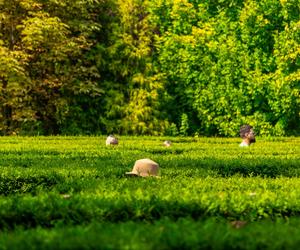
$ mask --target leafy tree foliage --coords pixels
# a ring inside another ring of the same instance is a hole
[[[105,71],[102,73],[107,75],[105,79],[107,95],[103,101],[105,109],[104,117],[101,120],[107,132],[113,132],[129,134],[159,134],[163,133],[168,123],[163,117],[163,111],[160,106],[163,100],[163,78],[153,63],[153,32],[155,28],[150,22],[147,10],[148,2],[139,0],[121,0],[116,2],[115,14],[118,18],[111,24],[111,32],[108,37],[108,41],[102,49],[106,51],[106,58],[98,64],[98,68]]]
[[[171,120],[179,125],[177,110],[190,115],[191,122],[199,125],[199,134],[236,136],[240,124],[249,123],[255,126],[256,131],[262,135],[281,135],[299,129],[299,84],[299,41],[296,37],[299,29],[299,3],[295,1],[278,1],[274,0],[254,1],[237,1],[228,5],[229,1],[200,1],[169,1],[165,0],[152,7],[157,25],[160,29],[161,34],[158,39],[159,57],[160,68],[167,77],[166,89],[172,97],[172,103],[177,105]],[[292,34],[287,31],[293,26]]]
[[[211,135],[237,136],[239,125],[246,123],[254,125],[256,132],[262,135],[283,135],[299,133],[300,125],[299,45],[300,37],[300,8],[298,0],[241,0],[237,1],[161,0],[148,1],[136,0],[73,0],[0,0],[0,134],[93,134],[97,133]]]
[[[79,1],[58,1],[8,0],[1,4],[2,13],[1,32],[1,44],[4,57],[7,56],[8,62],[1,71],[3,95],[3,109],[1,124],[1,130],[6,134],[23,130],[27,132],[32,131],[49,134],[56,134],[71,129],[75,130],[81,127],[82,116],[73,115],[74,112],[89,113],[87,106],[103,92],[96,80],[99,79],[99,72],[87,57],[88,52],[93,44],[91,37],[100,28],[98,23],[91,19],[94,10],[90,10],[89,17],[87,17],[87,8],[89,4],[96,8],[97,1],[89,1],[85,2]],[[87,126],[85,132],[91,132],[98,124],[94,122]],[[67,12],[63,7],[74,13]],[[94,26],[90,26],[94,21]]]

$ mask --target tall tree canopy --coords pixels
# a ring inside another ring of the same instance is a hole
[[[1,135],[16,134],[92,134],[109,133],[130,134],[213,135],[236,136],[240,125],[246,123],[253,125],[257,133],[264,135],[278,135],[299,134],[300,126],[300,2],[296,0],[241,0],[237,1],[211,0],[122,0],[0,0],[0,131]]]

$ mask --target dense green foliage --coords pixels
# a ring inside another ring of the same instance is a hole
[[[237,136],[239,125],[250,122],[260,135],[275,135],[280,136],[299,133],[300,107],[300,58],[300,4],[298,0],[241,0],[237,1],[187,0],[73,0],[0,0],[0,131],[1,135],[14,134],[103,134],[109,133],[145,135],[214,135]]]
[[[42,228],[33,229],[25,231],[9,232],[0,235],[0,250],[26,250],[30,249],[34,250],[51,249],[128,249],[144,249],[146,250],[153,249],[250,249],[254,250],[259,249],[296,249],[299,245],[299,219],[292,219],[287,222],[283,220],[258,222],[247,225],[241,230],[231,227],[229,224],[222,220],[211,219],[206,221],[201,220],[197,221],[189,219],[180,219],[176,222],[164,219],[151,224],[136,222],[128,222],[115,224],[111,223],[93,223],[88,226],[79,226],[63,228],[59,228],[55,230],[50,230]]]
[[[105,146],[105,137],[25,137],[11,136],[0,138],[0,229],[0,249],[185,249],[216,249],[249,249],[266,248],[271,249],[297,246],[299,241],[300,187],[300,138],[258,138],[257,142],[248,148],[239,148],[239,139],[173,137],[171,147],[164,147],[162,143],[167,137],[121,137],[119,146]],[[141,158],[151,158],[160,164],[160,178],[144,178],[126,177],[125,172],[130,171],[135,161]],[[237,220],[247,224],[243,227],[239,228],[231,224]]]

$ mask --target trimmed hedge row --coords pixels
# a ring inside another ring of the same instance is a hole
[[[242,227],[233,226],[233,222],[230,223],[219,218],[213,218],[206,220],[193,220],[188,218],[175,221],[166,218],[152,223],[154,224],[138,222],[110,223],[93,223],[83,226],[66,227],[50,229],[38,228],[24,231],[22,228],[14,232],[5,232],[0,234],[0,250],[26,250],[30,249],[34,250],[59,249],[63,250],[76,249],[151,249],[244,249],[250,250],[263,249],[297,249],[300,243],[299,236],[300,231],[299,226],[299,218],[292,218],[287,221],[282,219],[274,221],[267,220],[253,223],[248,222]]]
[[[21,225],[27,228],[39,226],[46,227],[52,227],[58,224],[68,224],[73,225],[89,223],[93,221],[106,221],[110,222],[131,221],[154,221],[161,218],[168,217],[175,220],[182,217],[191,217],[195,219],[214,217],[220,217],[230,219],[254,221],[266,218],[282,218],[300,215],[300,180],[296,178],[286,178],[268,179],[259,177],[245,178],[236,176],[231,178],[218,178],[212,177],[202,178],[182,177],[154,179],[125,178],[101,179],[89,182],[86,178],[82,182],[78,180],[54,187],[51,192],[47,189],[41,190],[35,194],[27,194],[11,195],[0,198],[0,227],[5,228],[12,228]]]

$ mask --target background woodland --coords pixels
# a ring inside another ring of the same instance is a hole
[[[100,0],[0,0],[0,134],[41,135],[84,135],[112,133],[134,135],[175,135],[237,136],[240,124],[248,123],[254,126],[257,133],[262,136],[300,135],[300,0]]]

